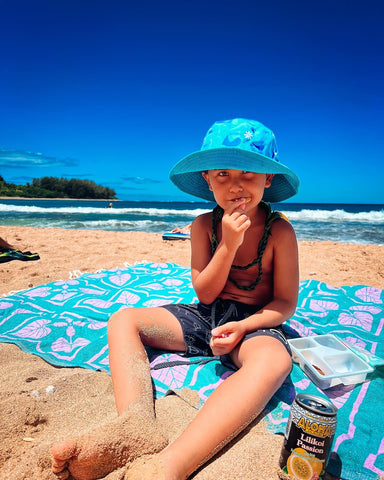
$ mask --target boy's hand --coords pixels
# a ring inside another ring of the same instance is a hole
[[[210,347],[214,355],[222,355],[230,353],[236,346],[241,340],[244,337],[245,333],[241,322],[229,322],[221,326],[214,328],[211,332],[212,335],[210,343]]]
[[[222,239],[229,247],[229,248],[237,250],[243,242],[245,231],[251,226],[251,222],[248,216],[245,212],[246,199],[242,197],[233,202],[233,206],[230,208],[225,210],[222,219]]]

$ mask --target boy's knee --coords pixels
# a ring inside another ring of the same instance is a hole
[[[283,346],[273,350],[273,354],[269,349],[265,349],[262,351],[255,350],[246,361],[243,365],[247,365],[252,373],[258,375],[256,372],[268,372],[268,374],[271,378],[282,379],[282,382],[289,375],[292,369],[292,360],[290,355]]]
[[[292,359],[290,355],[288,354],[287,354],[282,362],[281,367],[282,371],[282,375],[285,379],[291,372],[292,368]]]
[[[108,328],[110,328],[114,326],[118,321],[120,317],[120,311],[113,313],[108,320]]]
[[[118,312],[115,312],[115,313],[111,315],[108,321],[107,326],[107,334],[109,338],[112,334],[113,334],[116,329],[116,324],[119,323],[118,320]]]
[[[127,325],[133,324],[130,320],[130,315],[128,309],[124,309],[119,311],[112,314],[108,321],[107,327],[107,331],[108,337],[109,337],[115,333],[118,332]]]
[[[291,356],[283,345],[279,345],[279,349],[273,357],[273,362],[270,363],[271,367],[275,370],[277,376],[282,378],[286,378],[290,374],[292,367],[292,360]]]
[[[292,361],[290,356],[288,352],[285,354],[275,358],[273,362],[268,362],[268,371],[270,376],[276,379],[276,381],[281,385],[291,372],[292,368]]]

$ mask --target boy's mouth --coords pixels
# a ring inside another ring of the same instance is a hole
[[[231,202],[236,203],[236,202],[248,204],[251,200],[251,197],[237,197],[239,198],[235,198],[231,200]]]

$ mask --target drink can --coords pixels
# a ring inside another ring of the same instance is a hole
[[[279,464],[283,472],[298,480],[315,480],[322,479],[325,471],[336,427],[337,419],[336,417],[337,411],[336,407],[326,399],[312,395],[306,394],[298,394],[295,399],[291,408],[280,458]]]

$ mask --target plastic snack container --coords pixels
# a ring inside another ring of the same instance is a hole
[[[366,379],[367,374],[375,370],[332,334],[326,334],[292,339],[288,340],[292,350],[292,357],[294,362],[299,364],[304,373],[321,389],[326,389],[339,384],[349,385],[361,383]]]

